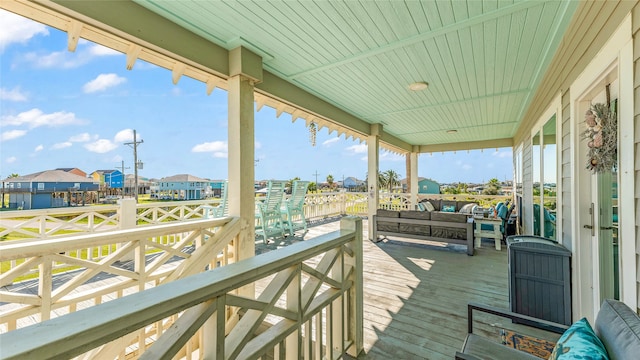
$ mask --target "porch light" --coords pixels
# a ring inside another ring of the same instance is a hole
[[[409,89],[412,91],[420,91],[424,90],[428,88],[428,83],[426,82],[414,82],[409,85]]]
[[[446,134],[454,134],[458,132],[457,130],[453,129],[445,131],[448,133]]]

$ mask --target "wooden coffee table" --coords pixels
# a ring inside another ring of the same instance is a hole
[[[502,225],[502,220],[498,218],[474,218],[475,227],[474,230],[475,244],[475,248],[481,248],[481,238],[492,238],[495,242],[495,246],[496,250],[501,251],[501,241],[503,236],[500,230],[500,226]],[[482,230],[482,225],[491,225],[493,230]]]

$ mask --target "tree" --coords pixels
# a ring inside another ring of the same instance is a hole
[[[379,171],[378,176],[378,187],[379,189],[387,187],[387,180],[385,174],[385,173]]]
[[[492,178],[486,184],[486,186],[482,193],[485,195],[498,195],[501,189],[500,183],[498,179],[496,178]]]
[[[327,174],[326,180],[328,184],[330,189],[333,189],[334,185],[334,178],[330,173],[328,176]]]
[[[8,177],[11,178],[15,178],[19,177],[19,174],[17,173],[13,173]]]
[[[317,190],[317,184],[314,182],[310,182],[308,188],[308,192],[316,192]]]
[[[393,170],[389,169],[391,170],[387,170],[384,174],[384,176],[386,180],[386,185],[388,188],[390,192],[391,192],[394,187],[398,185],[400,185],[399,178],[399,174]]]
[[[300,180],[300,177],[295,177],[292,179],[287,181],[285,185],[285,188],[288,189],[287,192],[289,194],[291,193],[293,186],[293,182],[297,180]]]

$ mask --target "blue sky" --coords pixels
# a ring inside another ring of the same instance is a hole
[[[227,179],[227,98],[225,90],[215,89],[211,95],[206,95],[206,85],[184,76],[174,86],[170,71],[138,60],[131,71],[125,69],[125,55],[81,39],[75,52],[67,52],[67,34],[0,9],[0,177],[4,178],[14,173],[23,175],[59,167],[77,167],[88,173],[101,169],[118,169],[124,160],[127,173],[131,173],[133,166],[133,150],[123,143],[131,141],[133,128],[144,142],[138,148],[138,159],[145,163],[138,175],[151,179],[185,173],[209,179]],[[265,106],[256,115],[256,179],[290,179],[296,177],[313,181],[324,181],[329,173],[337,180],[351,176],[364,180],[367,170],[366,144],[329,134],[326,128],[318,132],[316,146],[311,146],[308,130],[301,119],[292,124],[290,115],[284,113],[277,119],[275,110]],[[418,175],[443,183],[456,182],[485,182],[494,177],[503,180],[512,178],[512,153],[510,148],[427,154],[419,155]],[[379,167],[381,171],[395,170],[403,179],[406,175],[405,158],[382,150]]]

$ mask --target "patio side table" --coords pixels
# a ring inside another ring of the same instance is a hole
[[[501,246],[502,234],[500,230],[500,226],[502,225],[502,220],[498,218],[474,218],[475,226],[474,232],[475,242],[475,248],[480,248],[482,238],[487,238],[494,239],[495,245],[496,250],[501,251]],[[492,230],[483,230],[481,225],[490,225],[492,228]]]

